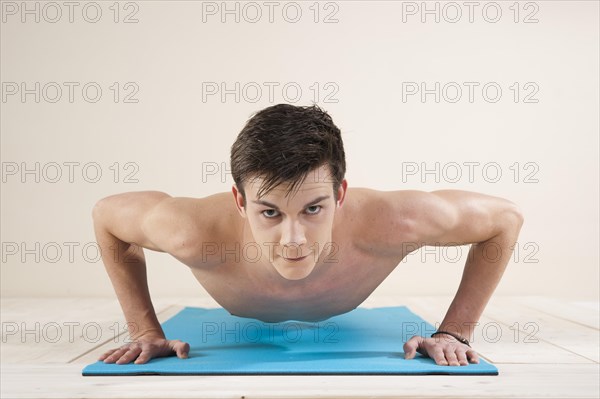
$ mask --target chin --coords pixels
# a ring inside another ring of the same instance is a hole
[[[305,266],[301,268],[297,267],[293,270],[290,266],[280,268],[275,266],[275,268],[280,275],[287,280],[301,280],[307,278],[311,274],[314,269],[314,264],[311,268]]]
[[[304,275],[292,274],[294,275],[288,275],[280,273],[281,276],[287,280],[294,281],[300,280],[304,279],[310,275],[310,271],[308,274]]]

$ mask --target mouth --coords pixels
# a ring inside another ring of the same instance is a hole
[[[302,260],[308,257],[308,255],[306,255],[306,256],[298,258],[284,258],[285,260],[293,262],[297,262]]]

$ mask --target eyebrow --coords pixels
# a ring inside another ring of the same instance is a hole
[[[330,195],[325,195],[318,197],[305,205],[304,204],[304,208],[309,207],[325,199],[331,198],[330,197]],[[253,202],[257,204],[268,206],[277,210],[280,208],[276,205],[262,200],[254,200],[251,202]]]

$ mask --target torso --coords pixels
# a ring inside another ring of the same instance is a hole
[[[360,209],[376,191],[360,188],[348,188],[345,201],[335,218],[332,234],[332,243],[336,244],[325,249],[333,251],[309,276],[301,280],[287,280],[278,274],[263,256],[258,262],[244,262],[242,256],[236,260],[234,251],[217,255],[208,263],[200,254],[194,259],[182,260],[188,265],[199,282],[216,301],[233,315],[258,319],[267,322],[278,322],[287,320],[318,321],[353,310],[365,300],[395,268],[406,254],[396,252],[392,254],[374,250],[365,231],[366,220],[362,220]],[[214,209],[214,214],[238,215],[229,219],[213,242],[227,249],[241,248],[253,239],[245,227],[245,221],[237,212],[231,193],[223,193],[223,200],[218,202],[219,209]]]

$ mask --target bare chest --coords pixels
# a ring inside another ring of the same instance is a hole
[[[260,262],[226,261],[219,265],[211,268],[191,268],[194,275],[210,295],[224,308],[234,315],[253,318],[268,322],[276,322],[288,320],[318,321],[353,310],[363,302],[391,272],[401,259],[380,256],[362,251],[353,247],[351,243],[338,240],[339,246],[334,254],[318,265],[307,278],[300,280],[285,280],[274,271],[270,272],[268,263]]]

